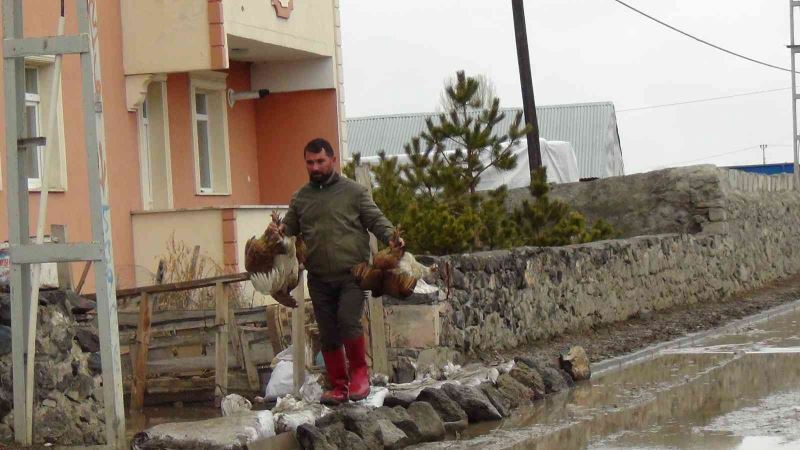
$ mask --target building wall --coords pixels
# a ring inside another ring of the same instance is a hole
[[[256,112],[258,143],[258,164],[260,179],[261,204],[288,204],[292,194],[307,181],[302,152],[307,142],[315,138],[321,137],[330,141],[338,156],[338,139],[337,98],[335,89],[274,94],[257,101]]]

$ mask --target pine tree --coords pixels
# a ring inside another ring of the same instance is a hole
[[[534,201],[527,201],[511,213],[507,208],[508,189],[504,186],[489,192],[476,191],[482,176],[489,168],[504,171],[514,169],[518,161],[511,149],[532,129],[529,125],[522,126],[522,113],[517,113],[508,130],[494,130],[506,118],[496,97],[489,106],[480,102],[481,82],[460,72],[445,90],[450,110],[426,121],[426,130],[404,147],[409,161],[403,164],[381,152],[379,164],[371,167],[374,184],[373,197],[386,216],[395,224],[402,224],[408,248],[414,253],[445,254],[510,247],[520,245],[561,245],[592,240],[609,236],[611,228],[603,223],[587,230],[583,216],[570,210],[564,203],[549,200],[545,172],[543,168],[532,173],[530,191]],[[354,177],[354,165],[360,160],[357,155],[342,171],[348,176]]]

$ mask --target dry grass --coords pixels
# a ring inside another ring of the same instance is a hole
[[[166,243],[166,252],[161,258],[165,263],[165,269],[163,283],[175,283],[213,277],[226,274],[225,269],[201,251],[198,247],[189,246],[184,241],[176,241],[174,233]],[[185,291],[160,294],[154,307],[155,311],[176,310],[199,310],[215,308],[214,287]],[[238,284],[230,284],[226,287],[232,307],[243,307],[241,288]]]

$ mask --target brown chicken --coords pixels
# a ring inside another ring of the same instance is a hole
[[[380,251],[374,256],[372,264],[362,263],[355,266],[352,272],[362,289],[371,291],[373,297],[379,297],[383,295],[387,295],[399,298],[405,298],[412,295],[419,279],[436,269],[426,267],[416,261],[412,254],[406,251],[404,247],[399,245],[400,231],[398,227],[388,247]]]
[[[297,305],[289,293],[298,285],[300,267],[305,261],[305,245],[300,237],[286,237],[279,228],[272,230],[268,227],[260,238],[253,236],[245,244],[245,269],[250,275],[250,279],[255,290],[265,295],[270,295],[283,305],[293,307]],[[276,213],[272,213],[272,222],[277,225],[281,225],[281,219]]]

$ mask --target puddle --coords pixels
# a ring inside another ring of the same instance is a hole
[[[472,427],[457,441],[427,445],[419,448],[525,449],[583,449],[600,450],[623,449],[629,450],[694,449],[728,450],[739,449],[800,449],[800,338],[798,331],[800,312],[794,312],[733,333],[708,339],[691,347],[669,351],[654,359],[604,374],[567,392],[549,398],[531,408],[518,411],[515,416],[502,422]]]

